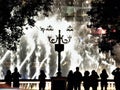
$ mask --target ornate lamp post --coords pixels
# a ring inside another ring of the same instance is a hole
[[[66,90],[66,78],[64,77],[62,77],[61,68],[60,61],[61,63],[61,52],[64,51],[64,44],[66,44],[70,42],[71,38],[71,36],[68,36],[67,39],[62,38],[65,36],[63,35],[61,35],[61,30],[59,30],[58,36],[57,34],[55,39],[50,36],[48,36],[48,40],[51,41],[49,42],[55,44],[55,51],[59,52],[58,53],[58,68],[57,77],[51,77],[51,90]],[[44,33],[45,29],[47,31],[53,31],[53,30],[52,26],[48,26],[48,28],[46,29],[41,28],[41,29]],[[70,26],[69,26],[66,31],[73,31],[72,27]]]
[[[55,44],[55,51],[59,52],[58,53],[58,69],[57,76],[60,77],[61,75],[61,67],[60,63],[61,59],[61,51],[64,51],[64,44],[66,44],[70,42],[71,38],[69,35],[68,39],[64,39],[63,36],[65,35],[61,35],[61,30],[59,30],[59,33],[57,37],[56,35],[56,39],[52,39],[52,37],[48,37],[48,38],[51,44],[52,43],[57,43],[58,41],[58,44]],[[67,30],[68,30],[68,29],[67,28]]]
[[[58,52],[58,69],[57,76],[60,77],[61,75],[61,67],[60,63],[61,59],[61,52],[64,51],[64,44],[66,44],[70,42],[71,38],[71,36],[67,36],[69,37],[66,39],[62,38],[65,36],[63,35],[61,35],[61,31],[60,29],[57,37],[57,34],[55,39],[54,39],[50,36],[48,36],[48,38],[50,42],[51,43],[55,44],[55,50],[56,51]],[[53,31],[53,29],[51,25],[50,25],[46,28],[48,29],[42,28],[40,26],[41,32],[42,30],[44,34],[44,31]],[[72,27],[70,26],[69,26],[66,31],[73,31]],[[54,43],[58,43],[56,44]]]

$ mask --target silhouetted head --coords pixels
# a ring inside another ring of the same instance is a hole
[[[95,70],[92,70],[92,75],[96,74]]]
[[[7,70],[7,75],[10,75],[11,73],[11,71],[9,70]]]
[[[69,74],[73,74],[73,71],[71,70],[70,69]]]
[[[102,73],[106,73],[106,69],[104,69],[103,68]]]
[[[44,70],[40,70],[40,73],[43,74],[44,74]]]
[[[90,72],[89,71],[85,71],[84,74],[84,76],[89,76]]]
[[[116,69],[118,72],[120,69],[118,66]]]
[[[16,72],[18,72],[18,70],[16,66],[14,70]]]
[[[76,67],[76,71],[79,71],[79,67]]]

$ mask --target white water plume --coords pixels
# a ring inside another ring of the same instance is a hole
[[[106,68],[108,72],[109,70],[110,72],[114,69],[109,68],[115,66],[114,60],[112,59],[109,55],[109,58],[111,58],[111,61],[105,60],[106,56],[103,56],[105,55],[101,53],[100,55],[99,50],[99,49],[96,43],[97,43],[97,37],[92,36],[90,32],[90,29],[87,28],[87,24],[85,23],[82,25],[81,26],[77,23],[67,22],[64,18],[60,20],[57,20],[56,15],[51,17],[50,17],[43,20],[39,20],[36,22],[35,27],[31,28],[32,27],[27,26],[28,30],[24,29],[25,35],[22,37],[21,38],[20,45],[19,45],[16,53],[12,53],[12,56],[9,55],[9,51],[6,51],[6,55],[4,52],[1,57],[0,71],[1,77],[0,75],[1,80],[5,74],[6,70],[11,68],[12,72],[14,67],[18,67],[19,71],[24,79],[30,78],[33,79],[38,78],[38,76],[40,72],[41,69],[44,70],[47,76],[47,78],[50,78],[51,76],[55,76],[57,71],[57,66],[58,62],[57,57],[57,53],[55,50],[55,45],[50,43],[48,39],[48,36],[52,36],[51,37],[56,39],[56,35],[58,35],[58,30],[61,30],[61,35],[64,35],[65,40],[69,35],[73,37],[72,38],[71,40],[68,44],[64,44],[64,50],[65,51],[61,52],[61,67],[62,75],[65,76],[67,75],[69,70],[71,70],[75,71],[76,66],[77,67],[80,67],[80,71],[83,73],[85,70],[89,70],[90,71],[94,69],[100,73],[103,68]],[[46,27],[50,25],[53,26],[54,31],[49,31],[45,30],[44,32],[40,29],[43,28],[48,28]],[[70,24],[73,28],[73,31],[66,31],[66,30]],[[5,63],[9,63],[7,66],[3,65]],[[3,71],[4,69],[4,73]]]

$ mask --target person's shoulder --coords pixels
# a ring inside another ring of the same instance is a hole
[[[80,73],[79,71],[78,73],[82,75],[81,71]]]
[[[75,74],[77,72],[75,71],[73,74]]]

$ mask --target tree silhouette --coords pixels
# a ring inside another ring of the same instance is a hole
[[[102,28],[107,30],[106,35],[102,38],[106,38],[107,39],[107,43],[110,43],[108,44],[114,46],[116,44],[114,43],[120,42],[120,34],[119,36],[120,32],[120,24],[119,26],[120,20],[120,0],[92,0],[91,4],[91,8],[90,11],[87,12],[88,16],[90,16],[91,25],[89,26],[95,28],[102,27]],[[107,51],[111,50],[113,48],[109,48]],[[101,50],[103,47],[100,46]],[[102,43],[103,45],[102,41],[100,44]],[[108,45],[106,46],[109,47]]]
[[[42,14],[46,16],[48,16],[48,12],[51,11],[51,8],[50,8],[53,3],[53,1],[51,0],[0,0],[0,43],[2,46],[7,48],[8,49],[12,50],[16,50],[16,45],[18,41],[19,43],[19,39],[23,34],[23,25],[24,27],[27,23],[28,24],[32,26],[34,26],[35,20],[34,21],[34,16],[37,16],[39,11],[43,12]]]

